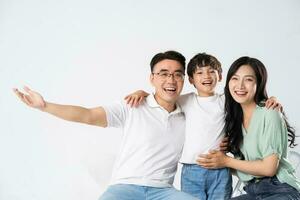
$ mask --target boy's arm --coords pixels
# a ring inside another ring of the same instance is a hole
[[[105,111],[102,107],[92,108],[90,109],[79,106],[67,105],[63,105],[46,102],[40,94],[32,90],[25,86],[24,89],[28,94],[22,93],[18,89],[14,89],[15,94],[19,97],[20,100],[30,107],[35,108],[53,115],[59,118],[70,121],[88,124],[90,125],[94,125],[102,127],[106,127],[107,125],[106,115]]]
[[[142,90],[139,90],[135,92],[126,96],[124,99],[125,99],[127,104],[128,104],[132,107],[136,107],[140,105],[144,100],[148,95],[149,97],[149,93],[146,92]]]

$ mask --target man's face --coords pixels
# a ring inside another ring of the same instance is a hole
[[[150,75],[150,79],[151,83],[155,88],[155,97],[157,102],[162,106],[166,105],[175,104],[176,101],[182,90],[184,82],[184,72],[182,68],[182,66],[178,61],[166,59],[157,63],[154,67],[152,74]]]
[[[190,83],[192,84],[196,87],[199,96],[210,96],[214,95],[215,89],[217,82],[221,80],[221,78],[219,75],[218,71],[214,69],[210,66],[207,66],[203,67],[197,67],[194,73],[193,74],[193,78],[189,78]]]

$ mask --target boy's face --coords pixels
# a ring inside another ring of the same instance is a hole
[[[219,75],[218,71],[214,69],[210,66],[206,66],[204,67],[197,67],[194,73],[193,74],[193,78],[189,78],[190,83],[194,85],[196,87],[199,96],[210,96],[214,95],[217,82],[221,81],[221,75]]]

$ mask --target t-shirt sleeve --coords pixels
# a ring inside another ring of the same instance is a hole
[[[116,102],[106,106],[103,106],[104,109],[106,113],[106,115],[108,127],[113,127],[120,128],[124,127],[126,120],[128,117],[128,107],[125,102],[121,101],[123,102]]]
[[[277,111],[273,110],[268,110],[265,117],[265,125],[262,139],[264,144],[261,152],[264,158],[272,154],[277,154],[279,159],[281,159],[282,153],[286,151],[287,145],[287,129],[281,113]]]
[[[185,112],[189,105],[188,104],[190,103],[193,93],[189,93],[187,94],[182,95],[178,98],[177,102],[181,108],[183,112]]]

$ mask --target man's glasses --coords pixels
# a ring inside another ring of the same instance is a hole
[[[175,81],[183,81],[185,76],[185,74],[179,71],[172,73],[167,72],[169,71],[161,71],[157,73],[152,72],[154,73],[151,74],[154,74],[158,76],[161,80],[165,80],[170,77],[172,76],[173,77]]]

